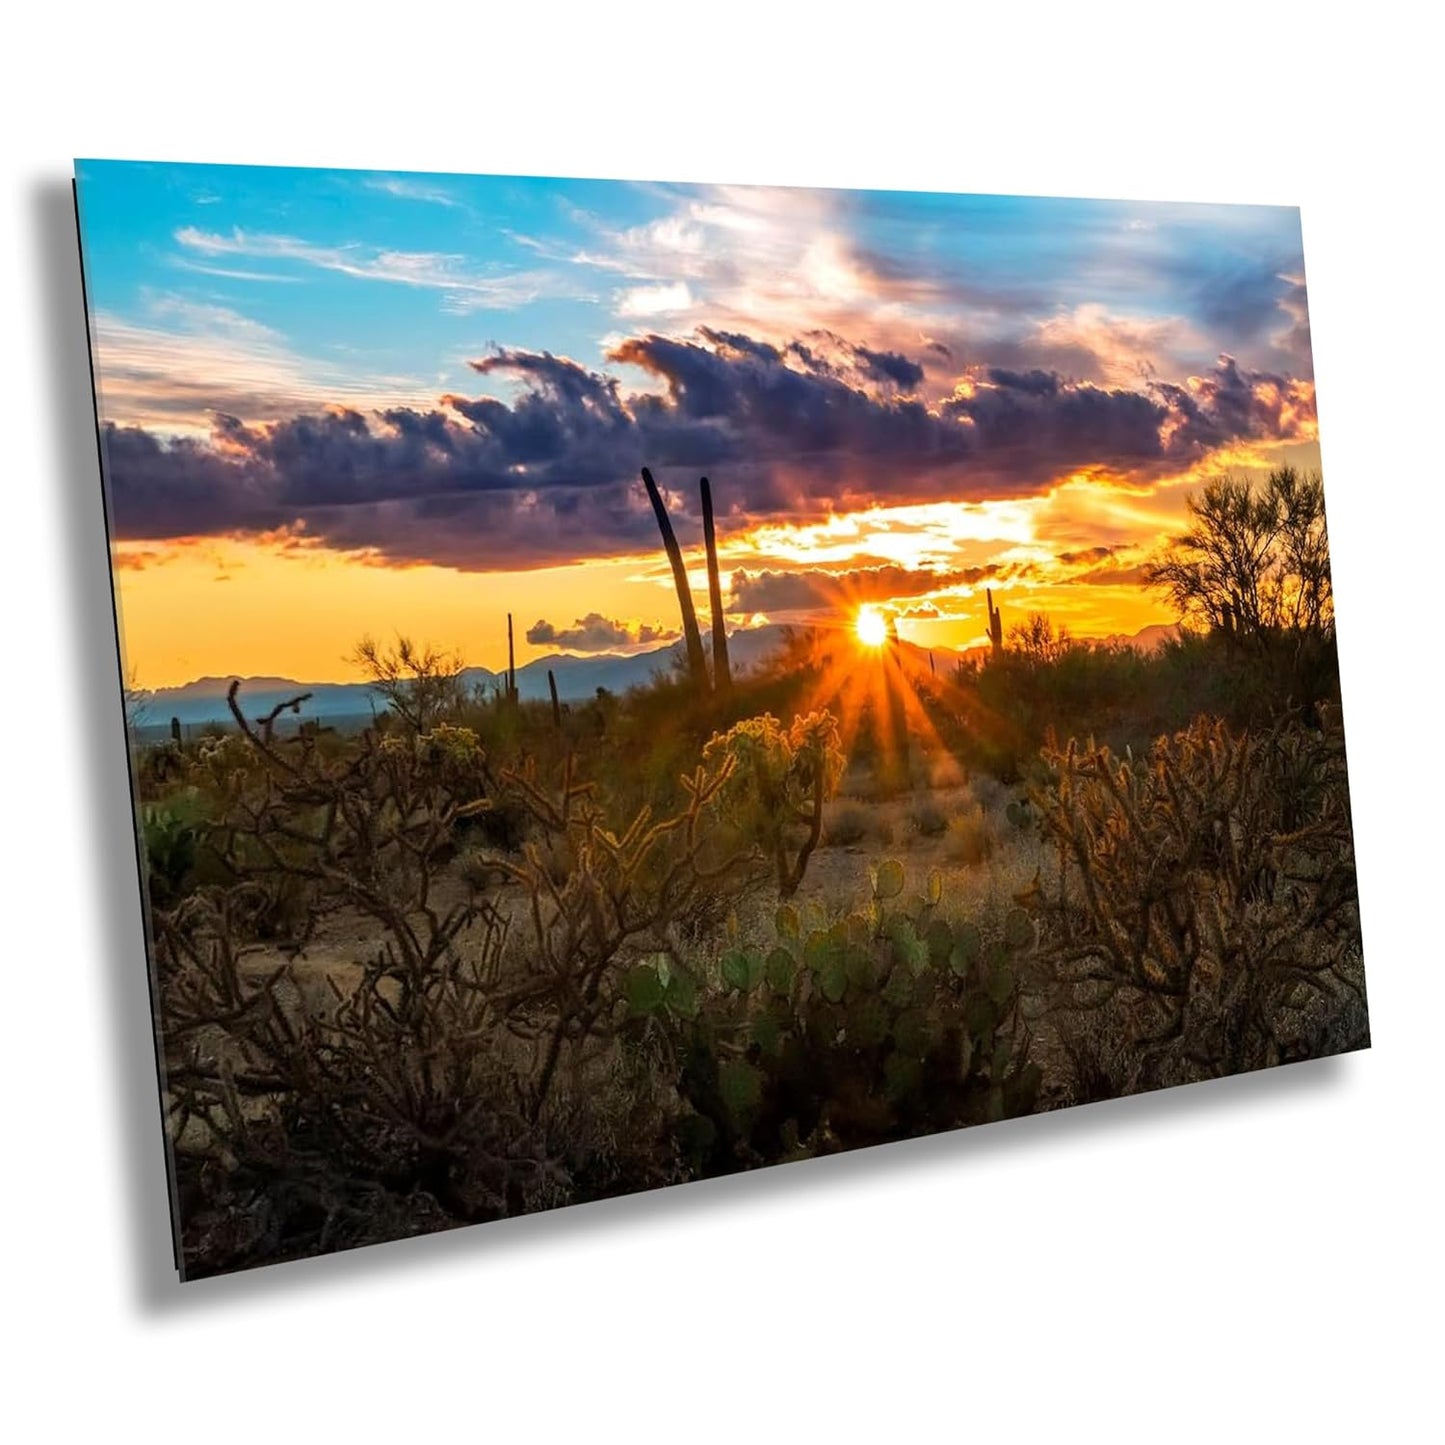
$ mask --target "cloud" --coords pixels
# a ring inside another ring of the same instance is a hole
[[[453,195],[435,184],[395,177],[372,178],[362,183],[369,189],[380,191],[397,198],[439,205],[448,208],[456,208],[461,204]]]
[[[641,465],[653,467],[664,487],[686,481],[672,496],[676,525],[686,544],[699,536],[696,476],[711,475],[724,526],[775,518],[800,519],[868,504],[996,500],[1041,494],[1065,476],[1102,475],[1139,483],[1181,473],[1223,447],[1314,437],[1313,387],[1297,378],[1247,369],[1228,355],[1202,375],[1126,388],[1080,383],[1048,370],[997,367],[972,371],[940,404],[863,383],[856,373],[857,346],[820,334],[780,347],[743,333],[707,331],[685,340],[649,333],[623,338],[608,355],[613,366],[638,368],[651,379],[652,390],[626,391],[620,377],[550,353],[504,348],[471,363],[480,376],[513,382],[512,397],[446,395],[437,406],[395,405],[368,412],[346,404],[304,411],[266,425],[247,423],[240,412],[217,412],[210,437],[165,440],[143,427],[106,426],[103,441],[117,537],[136,541],[297,526],[319,542],[398,563],[426,561],[473,570],[536,566],[655,549],[655,524],[637,479]]]
[[[670,284],[634,287],[626,291],[620,296],[617,307],[617,314],[622,317],[647,316],[685,311],[693,305],[693,298],[685,281]]]
[[[1098,379],[1109,386],[1132,386],[1164,374],[1177,374],[1188,369],[1188,358],[1207,350],[1203,334],[1183,316],[1144,317],[1116,315],[1099,303],[1085,303],[1066,311],[1062,310],[1037,325],[1036,338],[1042,359],[1079,375]]]
[[[578,295],[575,285],[550,272],[518,271],[483,273],[469,269],[465,258],[454,254],[383,249],[357,244],[325,245],[285,235],[248,232],[237,228],[228,233],[210,232],[189,225],[175,231],[175,240],[186,249],[209,258],[236,256],[300,263],[353,278],[441,291],[448,309],[463,314],[477,309],[508,310],[526,305],[542,295]]]
[[[413,378],[359,373],[329,362],[296,355],[279,333],[231,309],[216,305],[198,305],[168,295],[150,299],[146,324],[123,321],[107,311],[95,314],[93,333],[104,418],[119,424],[145,426],[162,433],[190,432],[202,437],[210,432],[214,413],[269,419],[333,405],[428,405],[430,394]]]
[[[996,564],[955,569],[912,569],[892,564],[830,572],[816,568],[805,570],[765,570],[751,574],[742,568],[733,573],[728,611],[739,614],[850,610],[866,603],[878,604],[943,592],[961,586],[972,586],[999,575],[1002,569]]]
[[[571,628],[560,629],[546,619],[540,619],[526,631],[526,640],[535,645],[549,645],[581,652],[602,652],[619,648],[671,642],[681,635],[678,630],[656,625],[641,623],[629,624],[619,620],[607,619],[596,611],[576,620]]]
[[[878,351],[859,345],[854,352],[864,364],[867,373],[879,380],[890,382],[905,391],[915,390],[924,379],[924,368],[899,353]]]

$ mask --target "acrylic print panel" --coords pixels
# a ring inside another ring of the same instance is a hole
[[[1299,214],[1290,208],[84,162],[77,184],[178,1251],[184,1276],[208,1275],[1361,1048],[1368,1034]]]

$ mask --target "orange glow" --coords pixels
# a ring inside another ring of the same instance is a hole
[[[748,611],[729,615],[729,628],[817,623],[831,612],[855,668],[861,648],[880,648],[892,614],[903,639],[924,648],[971,649],[987,643],[983,588],[990,587],[1009,627],[1040,611],[1078,638],[1133,635],[1146,626],[1175,620],[1166,598],[1139,585],[1139,564],[1184,523],[1186,497],[1218,470],[1260,469],[1287,461],[1309,472],[1320,465],[1317,444],[1304,440],[1277,447],[1251,443],[1223,450],[1188,472],[1130,486],[1080,471],[1038,495],[1002,500],[865,507],[789,521],[746,523],[720,538],[724,597],[729,598],[738,573],[796,573],[821,579],[823,606],[783,601],[739,598]],[[282,676],[308,682],[356,680],[358,672],[348,659],[364,633],[384,641],[398,634],[461,653],[467,663],[497,669],[506,663],[506,614],[513,613],[518,664],[559,648],[525,638],[543,618],[561,632],[589,614],[676,631],[680,622],[671,574],[658,546],[630,557],[602,558],[529,571],[461,572],[430,565],[389,566],[378,556],[337,552],[299,532],[283,530],[246,540],[219,538],[120,542],[113,553],[126,667],[139,687],[163,687],[205,676]],[[889,596],[873,580],[884,567],[932,574],[937,582]],[[686,550],[685,563],[700,617],[708,615],[707,579],[702,549]],[[1085,554],[1103,550],[1104,560],[1090,563]]]

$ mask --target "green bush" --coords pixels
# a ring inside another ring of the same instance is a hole
[[[177,901],[187,893],[193,883],[200,834],[194,809],[174,804],[169,806],[158,804],[145,806],[142,811],[141,828],[147,871],[149,897],[155,906],[167,906]]]

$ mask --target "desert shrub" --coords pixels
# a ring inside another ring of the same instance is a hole
[[[1030,766],[1050,737],[1091,736],[1119,751],[1146,752],[1156,737],[1184,729],[1200,714],[1218,717],[1237,728],[1266,726],[1295,708],[1311,714],[1320,702],[1339,699],[1337,643],[1332,626],[1268,626],[1248,632],[1182,630],[1146,653],[1126,644],[1017,635],[1015,648],[979,668],[961,670],[955,681],[928,704],[937,729],[977,781],[983,774],[1010,786],[1027,780]]]
[[[927,838],[940,837],[949,829],[950,817],[935,799],[926,796],[910,808],[908,818],[911,827],[921,835]]]
[[[905,875],[900,863],[887,859],[876,869],[872,899],[865,909],[842,917],[801,916],[787,904],[779,908],[771,950],[734,945],[719,959],[720,987],[702,993],[653,973],[634,999],[640,1024],[655,1023],[671,1041],[680,1065],[679,1091],[691,1111],[678,1122],[678,1144],[698,1172],[709,1174],[861,1146],[1029,1112],[1037,1096],[1041,1072],[1028,1058],[1030,1039],[1019,1010],[1018,965],[1033,946],[1033,927],[1021,909],[1009,914],[1001,937],[985,940],[974,925],[944,917],[942,875],[931,874],[925,896],[900,903]]]
[[[1006,804],[1010,796],[1008,788],[993,777],[987,774],[978,774],[969,779],[969,790],[975,800],[986,813],[997,811],[1001,804]]]
[[[342,758],[324,760],[311,736],[276,737],[269,718],[252,727],[235,709],[265,783],[240,786],[216,828],[234,876],[229,885],[203,887],[156,916],[155,933],[168,1117],[175,1148],[187,1272],[199,1274],[506,1215],[678,1177],[669,1125],[676,1095],[620,1032],[630,1017],[639,959],[683,957],[681,934],[703,915],[731,905],[760,871],[758,851],[718,824],[715,805],[737,762],[728,756],[684,781],[689,807],[668,817],[644,809],[620,834],[609,829],[592,786],[567,767],[551,782],[533,767],[492,769],[472,730],[442,723],[423,733],[365,734]],[[441,896],[437,885],[460,823],[505,803],[525,815],[529,837],[519,853],[481,852]],[[372,921],[375,942],[340,974],[308,972],[299,955],[316,918],[344,906]],[[299,883],[307,892],[306,918],[282,960],[260,963],[254,916],[273,906],[277,887]],[[502,878],[515,890],[516,904],[500,907]]]
[[[951,862],[964,866],[979,866],[991,857],[997,846],[997,838],[993,827],[981,807],[976,804],[948,818],[945,854]]]
[[[844,763],[836,720],[825,710],[797,718],[786,729],[769,713],[737,723],[728,732],[715,735],[703,749],[704,766],[726,769],[726,777],[719,794],[719,808],[746,841],[759,848],[773,866],[780,896],[792,897],[801,883],[810,857],[821,838],[824,803],[835,793]]]
[[[823,841],[827,846],[853,846],[867,838],[872,828],[872,819],[868,808],[854,804],[850,804],[831,810],[824,828]]]
[[[374,688],[384,699],[388,709],[407,734],[422,734],[449,717],[465,700],[465,690],[460,677],[463,667],[461,658],[402,636],[388,649],[369,637],[361,639],[350,660],[364,671]]]
[[[1047,927],[1045,956],[1055,1006],[1066,1031],[1092,1012],[1093,1054],[1106,1058],[1104,1072],[1143,1087],[1242,1071],[1367,1043],[1356,885],[1342,737],[1337,731],[1315,732],[1289,718],[1258,734],[1232,732],[1219,721],[1201,719],[1184,731],[1159,740],[1146,760],[1120,760],[1106,748],[1070,745],[1045,753],[1053,777],[1033,793],[1045,836],[1059,847],[1062,868],[1056,897],[1035,889],[1031,903]]]
[[[502,927],[493,915],[484,944],[465,957],[451,950],[424,970],[410,970],[400,961],[401,921],[349,991],[332,983],[330,1004],[312,1004],[294,962],[257,971],[233,940],[251,889],[193,896],[156,926],[169,1124],[175,1144],[187,1273],[202,1274],[514,1213],[543,1202],[561,1169],[543,1129],[525,1114],[491,1009],[485,985]]]

